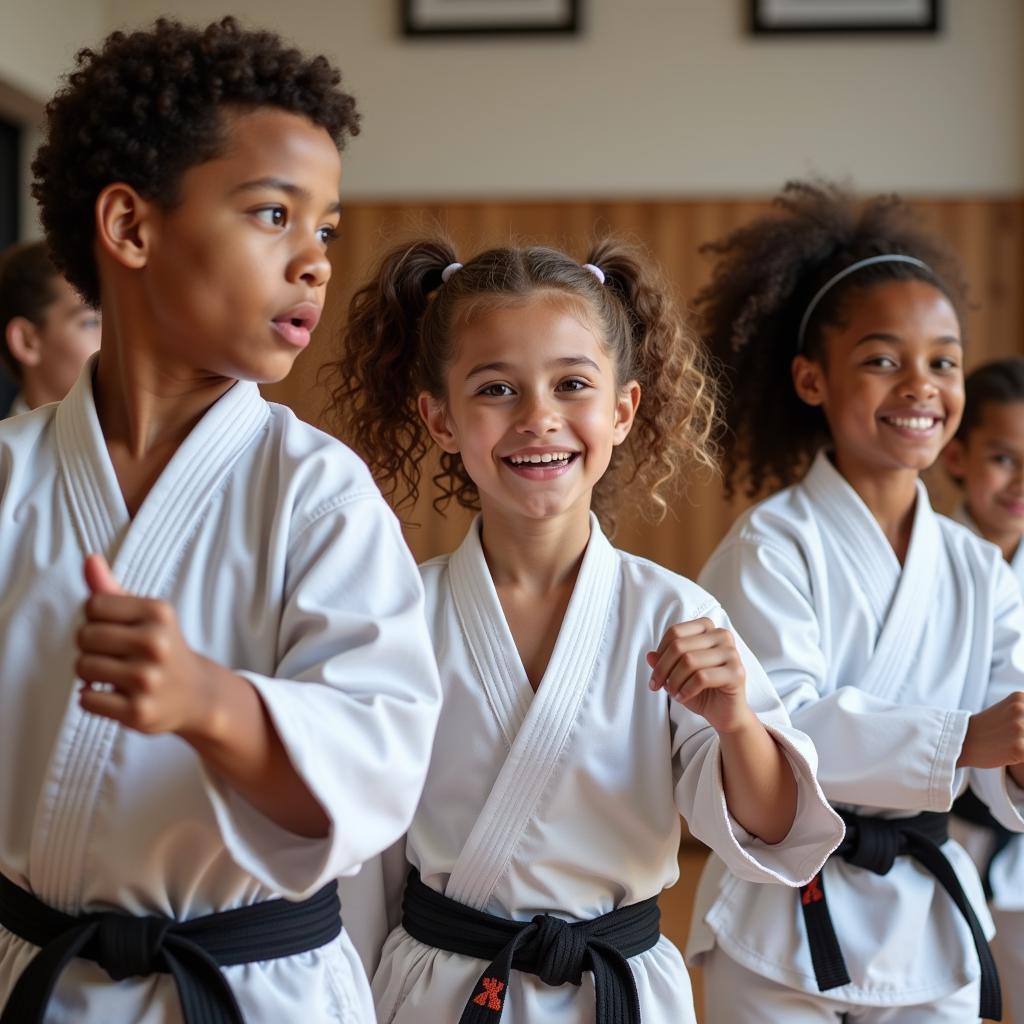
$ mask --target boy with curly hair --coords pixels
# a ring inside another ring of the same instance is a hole
[[[56,264],[88,301],[104,308],[102,347],[64,401],[0,425],[0,703],[0,1021],[155,1022],[373,1021],[372,1003],[354,948],[340,928],[335,883],[403,834],[419,797],[438,711],[439,682],[422,613],[422,588],[395,521],[361,461],[342,445],[261,399],[256,383],[284,377],[317,323],[330,270],[325,249],[338,223],[339,148],[359,127],[353,101],[324,57],[308,59],[267,32],[248,32],[227,18],[200,31],[167,20],[79,54],[77,68],[48,107],[49,133],[35,163],[35,192]]]

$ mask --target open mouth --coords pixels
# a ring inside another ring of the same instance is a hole
[[[883,416],[882,421],[900,431],[912,434],[919,434],[928,433],[945,421],[942,417],[931,415],[911,415],[907,416]]]
[[[318,322],[320,313],[319,307],[311,303],[303,303],[275,318],[272,322],[272,326],[282,339],[288,343],[298,348],[304,348],[309,344],[311,335]]]
[[[535,479],[548,479],[563,474],[579,457],[580,453],[563,450],[553,450],[548,452],[518,454],[502,457],[502,462],[518,475]]]

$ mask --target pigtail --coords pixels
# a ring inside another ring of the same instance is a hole
[[[452,247],[445,241],[426,240],[396,247],[383,257],[372,279],[353,295],[342,335],[340,357],[324,367],[329,393],[329,417],[338,434],[366,460],[383,492],[398,510],[414,506],[418,498],[422,463],[432,443],[417,410],[417,394],[430,384],[421,351],[421,323],[441,280],[442,270],[456,259]]]
[[[652,268],[652,261],[614,239],[603,239],[592,248],[585,261],[601,269],[605,276],[605,287],[621,307],[627,322],[629,352],[619,374],[622,381],[637,380],[641,387],[641,400],[630,436],[617,451],[608,472],[595,490],[595,507],[607,520],[611,496],[636,483],[649,497],[659,522],[668,508],[664,494],[684,466],[714,472],[716,468],[716,401],[714,381],[701,345],[689,329],[667,283]]]

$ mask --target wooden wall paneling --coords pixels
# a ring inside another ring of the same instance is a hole
[[[317,385],[317,371],[337,350],[339,326],[353,290],[365,280],[380,253],[400,239],[439,228],[453,236],[460,257],[511,240],[551,244],[581,255],[596,232],[609,231],[634,237],[651,251],[686,304],[709,279],[712,260],[698,252],[699,247],[772,208],[765,199],[743,198],[522,202],[495,201],[352,203],[345,207],[339,240],[331,250],[335,268],[323,322],[311,346],[287,381],[266,389],[268,396],[291,405],[301,416],[319,424],[325,397]],[[1024,200],[978,197],[947,199],[939,197],[914,201],[925,226],[949,241],[963,261],[974,305],[968,315],[968,367],[1004,355],[1024,353]],[[718,481],[691,480],[662,525],[654,526],[622,516],[617,543],[693,576],[745,502],[726,503]],[[406,532],[418,559],[453,548],[462,536],[469,516],[455,509],[442,519],[431,509],[429,492],[410,516],[423,524]],[[928,480],[945,508],[956,496],[938,471]]]

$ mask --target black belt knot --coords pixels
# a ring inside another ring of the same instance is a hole
[[[97,919],[96,944],[96,961],[115,982],[129,977],[150,975],[164,969],[162,951],[164,937],[173,922],[166,919],[147,917],[138,918],[128,915],[116,913],[104,913]]]
[[[533,939],[533,948],[526,946],[522,951],[525,958],[536,959],[536,975],[548,986],[557,986],[569,983],[580,986],[582,975],[589,963],[589,952],[587,939],[578,926],[547,914],[539,914],[532,919],[532,924],[538,927]]]
[[[948,814],[926,812],[908,818],[890,819],[874,818],[839,809],[847,828],[846,836],[833,855],[878,875],[888,874],[897,856],[908,855],[932,875],[953,901],[969,926],[980,966],[980,1017],[1001,1021],[1001,991],[995,962],[981,926],[952,866],[939,847],[948,837]],[[826,991],[851,983],[828,907],[823,870],[799,891],[812,962],[819,990]]]
[[[99,964],[114,981],[166,972],[173,977],[181,1003],[184,1024],[244,1024],[241,1009],[220,967],[285,957],[319,948],[336,939],[342,929],[336,883],[330,883],[309,899],[297,903],[278,899],[181,921],[155,916],[132,916],[115,912],[69,915],[50,907],[0,873],[0,927],[40,949],[21,974],[0,1014],[0,1024],[43,1024],[50,998],[63,970],[76,956]]]
[[[886,826],[881,819],[863,817],[852,823],[847,823],[847,833],[841,848],[837,853],[848,862],[878,875],[885,875],[891,870],[897,856],[906,853],[906,843],[902,833]]]
[[[628,959],[655,946],[660,936],[660,914],[655,897],[631,906],[624,906],[592,920],[571,923],[543,913],[526,922],[505,919],[461,904],[425,885],[413,869],[407,882],[403,903],[403,926],[411,937],[435,948],[489,962],[467,1000],[458,1024],[499,1024],[506,1001],[508,982],[512,969],[534,974],[548,985],[581,984],[584,970],[594,973],[595,1024],[642,1024],[635,980]]]

